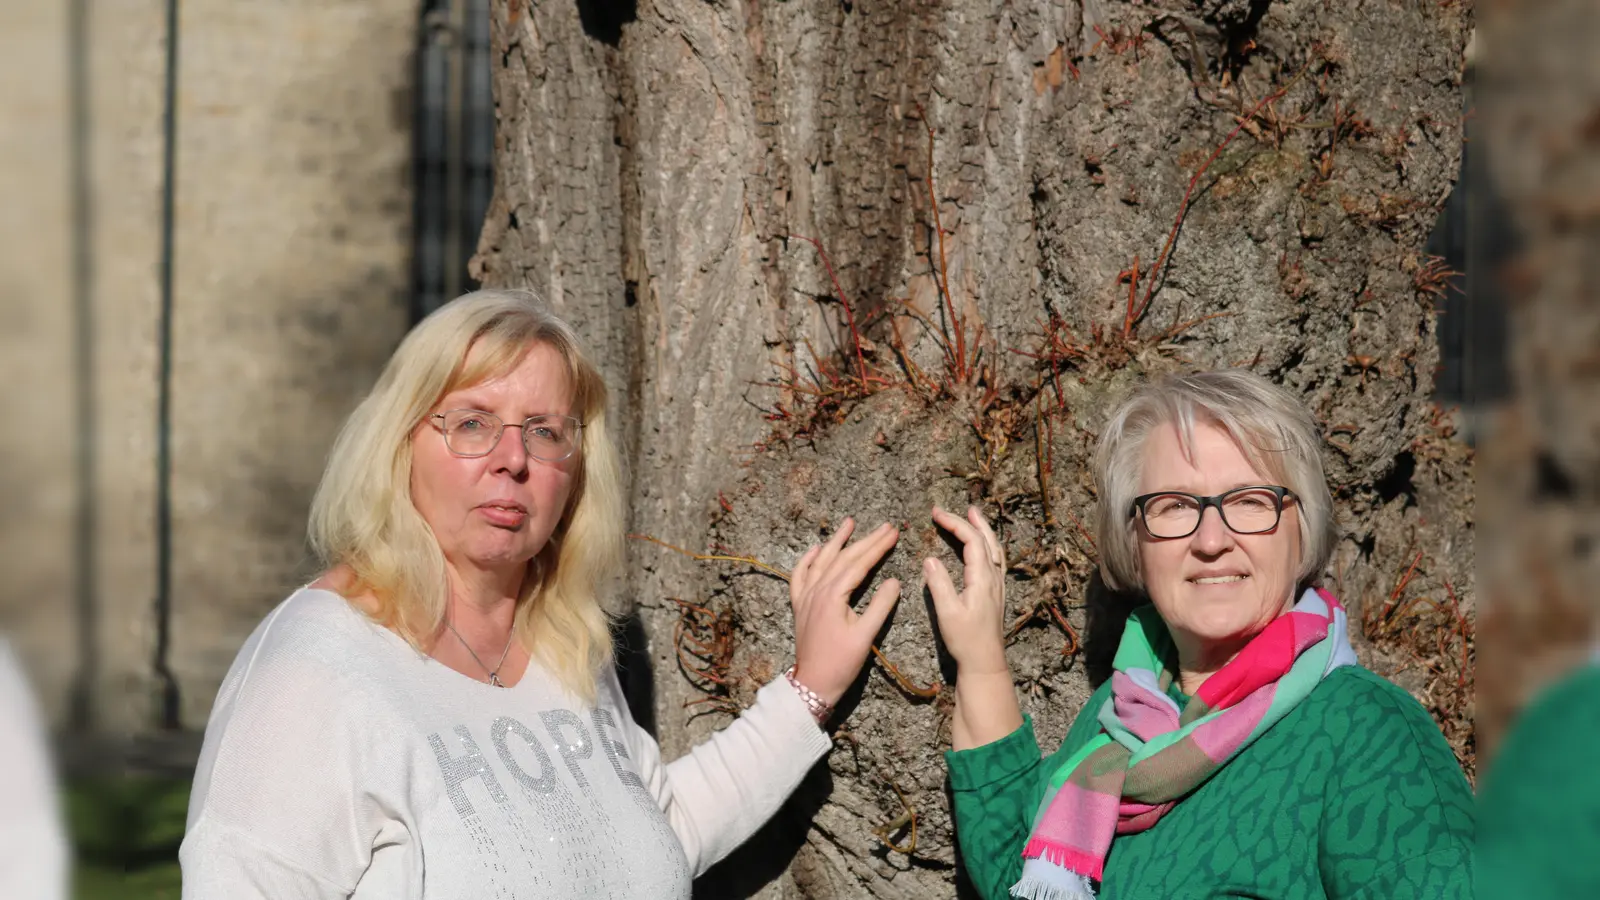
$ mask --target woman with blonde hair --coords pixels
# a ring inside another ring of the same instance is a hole
[[[1341,603],[1318,584],[1336,541],[1332,498],[1322,470],[1319,429],[1300,399],[1249,371],[1229,370],[1172,377],[1141,386],[1117,408],[1099,437],[1097,543],[1107,585],[1149,600],[1127,620],[1110,679],[1087,700],[1059,749],[1044,758],[1017,700],[1004,649],[1003,549],[981,518],[936,517],[964,542],[965,588],[960,594],[936,560],[925,564],[941,633],[958,666],[950,772],[960,854],[981,896],[1066,900],[1130,900],[1219,897],[1467,900],[1471,895],[1472,794],[1451,752],[1429,714],[1409,694],[1356,664]]]
[[[751,709],[681,759],[663,765],[657,744],[630,716],[611,665],[611,638],[596,588],[619,566],[622,520],[618,464],[608,435],[604,384],[568,327],[526,292],[484,291],[459,298],[428,317],[409,334],[339,435],[311,509],[310,540],[326,569],[267,616],[242,648],[217,697],[198,765],[181,859],[185,900],[268,898],[688,898],[692,879],[741,843],[774,813],[831,743],[821,726],[861,666],[899,591],[887,580],[858,615],[847,599],[899,536],[887,524],[850,545],[851,523],[797,561],[791,584],[796,646],[795,667],[760,690]]]

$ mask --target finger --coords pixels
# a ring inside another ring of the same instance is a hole
[[[847,597],[859,587],[868,574],[897,542],[899,531],[885,524],[846,550],[836,559],[830,576],[835,585],[842,589],[841,593]]]
[[[882,629],[897,602],[902,584],[896,579],[891,578],[882,583],[860,615],[861,626],[867,629],[868,635],[875,636]]]
[[[832,536],[822,544],[819,552],[812,562],[813,585],[822,578],[832,569],[833,561],[839,554],[853,532],[856,524],[852,518],[846,517]]]
[[[863,556],[875,555],[881,557],[898,539],[898,530],[893,528],[889,523],[885,522],[858,539],[855,543],[843,549],[837,558],[835,568],[846,567],[852,565]]]
[[[791,599],[795,604],[798,611],[800,602],[812,580],[812,565],[821,549],[820,545],[811,545],[796,564],[790,576],[790,587]]]
[[[970,583],[975,578],[988,578],[997,560],[990,558],[989,543],[974,525],[961,517],[952,516],[947,512],[937,522],[962,541],[962,564],[966,566],[966,572],[963,578]]]
[[[976,546],[984,552],[988,553],[981,534],[969,521],[936,507],[934,515],[935,522],[961,540],[964,546],[964,551],[969,552]]]
[[[989,552],[991,561],[999,568],[1004,569],[1005,559],[1003,547],[994,531],[977,507],[973,506],[968,509],[968,519],[981,535]]]
[[[942,562],[931,557],[924,560],[923,568],[926,585],[932,597],[936,611],[942,615],[944,610],[953,608],[957,597],[957,591],[948,571]]]

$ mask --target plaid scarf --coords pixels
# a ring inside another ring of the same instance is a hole
[[[1175,675],[1167,660],[1175,658],[1170,633],[1152,605],[1137,610],[1128,621],[1115,658],[1111,694],[1096,713],[1102,732],[1072,755],[1053,773],[1023,853],[1025,868],[1011,895],[1032,900],[1087,900],[1094,896],[1091,880],[1100,881],[1113,836],[1144,831],[1303,700],[1336,667],[1357,664],[1349,642],[1346,613],[1332,595],[1319,589],[1305,591],[1292,609],[1272,622],[1230,662],[1209,678],[1181,711],[1166,692]]]

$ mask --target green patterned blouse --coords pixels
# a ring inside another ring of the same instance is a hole
[[[1472,895],[1473,795],[1448,746],[1427,712],[1404,691],[1361,667],[1345,667],[1329,675],[1306,700],[1147,831],[1113,839],[1099,900],[1184,900],[1204,898],[1375,900],[1468,900]],[[1099,730],[1093,716],[1079,715],[1057,753],[1042,760],[1030,719],[1009,736],[979,748],[947,753],[960,853],[971,881],[984,898],[1005,898],[1021,872],[1021,854],[1051,771]],[[1097,709],[1110,691],[1109,681],[1094,694],[1085,709]],[[1180,706],[1187,700],[1173,689]]]

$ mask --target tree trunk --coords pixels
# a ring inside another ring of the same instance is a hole
[[[1429,401],[1438,354],[1432,303],[1448,277],[1419,252],[1460,162],[1465,11],[1452,2],[1156,2],[704,2],[535,4],[511,0],[495,7],[498,186],[474,269],[486,284],[534,287],[578,326],[610,378],[630,480],[631,530],[696,552],[747,557],[783,570],[845,517],[903,524],[901,544],[873,578],[899,577],[908,587],[869,671],[842,707],[838,748],[773,825],[700,884],[707,896],[942,897],[958,877],[943,765],[953,671],[936,646],[918,571],[921,556],[941,553],[959,578],[959,560],[927,519],[930,505],[979,503],[999,524],[1011,558],[1007,595],[1018,624],[1009,653],[1044,746],[1054,748],[1105,666],[1124,602],[1095,588],[1088,455],[1110,405],[1137,380],[1186,367],[1249,366],[1299,391],[1325,426],[1344,537],[1329,577],[1379,641],[1362,652],[1433,706],[1462,755],[1470,756],[1467,646],[1405,670],[1409,635],[1467,637],[1467,620],[1400,626],[1431,609],[1471,603],[1471,486],[1466,451]],[[642,623],[664,753],[671,758],[720,725],[792,656],[786,585],[755,564],[690,557],[635,540],[620,594]]]

